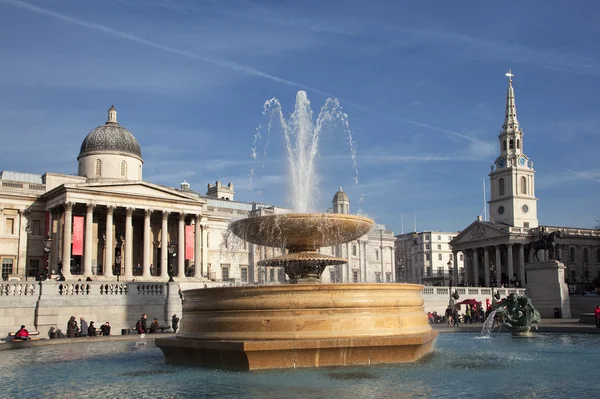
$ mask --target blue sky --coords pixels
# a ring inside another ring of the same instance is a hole
[[[207,182],[234,182],[237,200],[289,205],[283,137],[272,137],[263,167],[250,186],[251,152],[256,127],[265,123],[261,109],[266,100],[277,96],[287,113],[292,113],[296,91],[305,89],[316,113],[328,96],[338,97],[348,115],[357,146],[359,181],[356,185],[345,137],[338,133],[323,135],[318,170],[320,181],[319,203],[325,211],[339,185],[350,194],[352,211],[367,214],[400,234],[403,214],[405,231],[411,230],[414,212],[418,229],[462,230],[483,210],[482,182],[499,152],[497,138],[503,119],[507,83],[504,73],[513,68],[518,118],[525,133],[524,152],[534,161],[540,224],[591,227],[599,216],[600,168],[597,161],[599,145],[600,27],[596,20],[600,7],[595,1],[579,1],[576,8],[563,1],[495,2],[305,1],[71,0],[0,0],[0,135],[3,149],[0,170],[76,173],[79,144],[90,130],[106,121],[106,109],[113,103],[119,111],[119,122],[133,132],[143,148],[145,181],[177,187],[185,178],[197,191],[205,192]]]

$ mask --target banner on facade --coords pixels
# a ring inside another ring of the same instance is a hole
[[[194,258],[194,226],[190,225],[186,225],[185,228],[185,259],[188,260],[193,260]]]
[[[73,219],[72,242],[72,255],[74,256],[79,255],[83,255],[83,248],[84,226],[84,216],[74,216]]]

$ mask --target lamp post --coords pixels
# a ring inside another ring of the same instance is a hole
[[[449,287],[452,287],[453,283],[453,271],[454,271],[452,266],[452,262],[450,259],[447,264],[448,271],[449,275]]]
[[[176,247],[175,243],[171,242],[172,243],[169,243],[167,248],[168,250],[169,257],[168,272],[169,278],[169,282],[173,282],[173,276],[174,272],[172,263],[177,254],[176,253]]]
[[[25,231],[27,235],[26,250],[26,254],[25,261],[26,259],[25,266],[25,278],[26,282],[28,280],[29,268],[28,262],[29,260],[29,243],[31,236],[32,230],[29,224],[29,223],[25,226]]]
[[[44,248],[46,267],[47,273],[51,276],[53,273],[52,269],[51,271],[50,258],[52,241],[50,233],[45,236],[44,243]]]

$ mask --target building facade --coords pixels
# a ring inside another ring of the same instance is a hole
[[[491,192],[489,207],[490,221],[485,221],[480,217],[454,238],[450,243],[455,261],[458,255],[463,254],[465,259],[464,278],[458,276],[459,268],[454,268],[455,280],[471,286],[499,286],[522,287],[527,283],[526,264],[533,261],[533,251],[529,249],[531,243],[538,240],[542,232],[549,234],[560,230],[562,238],[557,241],[557,255],[567,268],[565,277],[572,293],[588,291],[600,286],[600,230],[569,227],[540,225],[537,216],[537,199],[535,195],[535,172],[532,161],[524,152],[524,134],[518,122],[512,76],[510,72],[506,97],[505,119],[498,137],[498,155],[493,164],[489,175]],[[542,259],[547,254],[541,253]]]
[[[40,175],[4,171],[0,173],[0,266],[3,280],[23,280],[49,273],[56,277],[60,272],[68,280],[165,281],[171,277],[176,281],[216,281],[239,284],[281,283],[286,279],[281,269],[260,267],[257,261],[282,254],[280,249],[261,247],[242,241],[227,232],[230,221],[254,214],[285,213],[290,210],[270,205],[235,201],[233,184],[208,184],[206,195],[195,192],[186,181],[178,189],[143,181],[143,159],[140,145],[131,132],[119,124],[115,107],[111,105],[106,123],[93,129],[84,139],[80,151],[76,176],[48,172]],[[327,282],[358,282],[395,281],[393,233],[378,224],[372,231],[355,242],[320,250],[349,258],[349,263],[326,270],[323,279]],[[333,212],[349,213],[350,199],[340,188],[333,201]]]
[[[412,232],[395,236],[397,273],[403,277],[399,281],[436,286],[449,286],[460,284],[460,280],[453,280],[454,255],[449,243],[459,232],[426,231],[422,232]],[[459,277],[464,274],[464,260],[461,253],[457,261]]]

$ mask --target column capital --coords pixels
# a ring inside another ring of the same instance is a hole
[[[72,211],[74,204],[73,202],[65,202],[64,205],[65,211]]]
[[[163,220],[167,220],[170,214],[170,211],[162,211],[162,218]]]
[[[152,209],[145,209],[144,214],[146,218],[148,218],[152,215],[153,211]]]
[[[28,216],[29,216],[31,212],[30,209],[27,208],[27,209],[18,210],[19,213],[27,217]]]
[[[107,214],[109,215],[113,215],[116,208],[116,207],[112,205],[108,205],[110,206],[107,206]]]
[[[129,207],[127,209],[126,207],[126,212],[127,216],[132,216],[135,210],[135,208]]]
[[[87,213],[92,213],[94,209],[96,206],[96,205],[92,203],[88,203],[87,205],[86,203],[86,207]]]
[[[181,221],[185,221],[187,215],[185,214],[187,213],[180,212],[179,215],[179,220]]]

